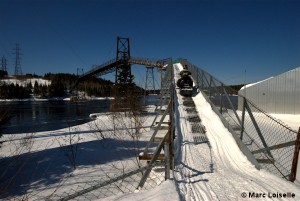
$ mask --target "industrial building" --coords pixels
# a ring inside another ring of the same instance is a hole
[[[247,85],[239,91],[239,95],[244,96],[251,101],[256,105],[263,110],[268,113],[279,114],[300,114],[300,67],[289,71],[274,77],[269,78],[265,80],[252,84]],[[241,111],[243,101],[239,96],[238,107]]]

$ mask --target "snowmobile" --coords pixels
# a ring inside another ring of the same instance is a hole
[[[191,75],[191,72],[187,70],[187,69],[186,65],[185,68],[180,72],[180,76],[181,76],[177,81],[176,85],[180,88],[180,94],[183,96],[192,96],[193,88],[193,81],[190,75]]]

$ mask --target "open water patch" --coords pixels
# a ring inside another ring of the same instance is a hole
[[[26,102],[22,101],[6,102],[0,102],[0,109],[5,109],[9,111],[11,115],[11,121],[6,125],[2,126],[1,133],[4,134],[27,133],[32,133],[44,131],[55,130],[69,127],[85,123],[92,119],[88,116],[92,113],[103,113],[108,112],[109,108],[110,100],[106,99],[102,100],[92,100],[83,102],[55,101],[40,101]]]

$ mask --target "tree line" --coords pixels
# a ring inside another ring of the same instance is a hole
[[[18,84],[9,84],[5,82],[0,80],[0,99],[22,99],[27,98],[33,96],[39,98],[66,97],[70,95],[70,90],[74,85],[79,76],[72,74],[60,73],[56,74],[48,73],[43,76],[44,77],[30,74],[26,74],[25,76],[19,76],[15,79],[21,79],[40,78],[48,80],[52,83],[48,85],[39,83],[36,81],[33,83],[29,82],[26,86],[22,86]],[[84,92],[88,96],[106,97],[111,95],[111,90],[113,86],[113,82],[98,78],[93,77],[88,80],[82,82],[78,84],[74,91],[80,91]],[[6,78],[7,74],[4,72],[0,72],[0,78]]]

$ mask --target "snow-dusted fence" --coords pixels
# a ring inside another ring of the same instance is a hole
[[[138,163],[140,167],[137,169],[132,169],[121,174],[110,176],[109,179],[104,180],[101,178],[94,183],[77,186],[61,194],[57,194],[53,196],[55,199],[59,198],[59,200],[92,200],[104,198],[111,196],[116,196],[135,192],[139,190],[148,190],[155,187],[167,179],[170,179],[171,166],[173,166],[173,158],[172,154],[173,148],[173,133],[175,128],[174,124],[173,103],[173,91],[174,89],[173,84],[172,59],[164,61],[164,66],[167,68],[163,78],[160,96],[160,103],[156,108],[156,115],[152,122],[151,126],[153,129],[153,133],[148,143],[144,145],[140,143],[139,147],[144,146],[143,151],[139,155],[140,160]],[[163,126],[161,125],[167,121],[168,121],[167,131],[163,138],[157,143],[155,139],[156,135]],[[153,153],[149,153],[149,148],[155,148]],[[158,124],[154,123],[159,120]],[[102,139],[103,135],[99,135]],[[163,148],[163,154],[161,153]]]
[[[167,123],[169,128],[168,132],[173,133],[174,129],[172,112],[173,108],[172,100],[174,87],[172,87],[173,76],[172,59],[163,60],[164,73],[159,104],[156,109],[152,106],[145,108],[141,105],[131,105],[133,101],[127,101],[126,113],[121,111],[115,111],[98,115],[96,119],[86,124],[48,132],[12,135],[6,135],[0,151],[0,199],[8,200],[97,200],[112,196],[116,196],[151,189],[161,184],[164,180],[169,178],[172,157],[171,156],[172,149],[169,141],[163,140],[165,159],[161,161],[163,165],[156,163],[156,159],[153,154],[153,163],[139,160],[139,154],[147,145],[150,137],[154,130],[150,127],[155,126],[156,121],[161,121],[162,112],[170,105],[167,111],[169,117],[162,121],[164,128]],[[150,146],[151,149],[155,148],[155,144]]]
[[[297,132],[293,130],[283,123],[263,111],[250,101],[245,98],[244,97],[244,101],[242,113],[242,122],[240,134],[240,137],[254,155],[258,162],[260,163],[261,167],[286,179],[289,180],[291,175],[292,165],[294,154],[295,147],[295,143],[297,136]]]
[[[241,141],[245,144],[256,160],[261,167],[279,176],[288,180],[290,179],[295,147],[297,132],[293,130],[279,120],[276,119],[262,110],[246,98],[238,94],[237,91],[229,87],[208,73],[184,59],[178,61],[184,65],[187,65],[192,74],[195,84],[206,96],[222,116]],[[238,110],[238,96],[244,100],[242,110]]]
[[[170,170],[173,165],[173,141],[175,125],[174,124],[174,100],[173,102],[174,94],[174,90],[173,75],[174,75],[172,63],[172,59],[171,58],[164,61],[165,73],[164,77],[162,81],[160,96],[160,103],[155,110],[158,112],[152,123],[155,131],[153,133],[147,145],[143,151],[140,156],[145,159],[149,158],[149,166],[152,166],[161,156],[161,160],[163,160],[165,164],[165,179],[170,179]],[[149,147],[155,143],[155,139],[158,132],[162,127],[162,123],[167,123],[167,132],[162,136],[158,138],[160,142],[156,146],[156,148],[153,153],[148,154]],[[145,172],[139,184],[139,187],[143,187],[145,183],[151,172],[152,168],[148,168]],[[155,122],[160,115],[159,115],[163,110],[163,115],[161,116],[157,126],[155,126]],[[166,122],[166,117],[168,114],[168,122]],[[161,154],[161,153],[163,148],[165,153]]]
[[[83,200],[95,200],[110,196],[118,195],[135,192],[146,169],[153,168],[142,190],[152,188],[161,184],[165,179],[164,166],[154,164],[148,167],[147,161],[139,161],[138,156],[141,149],[145,147],[148,137],[151,123],[154,116],[151,111],[150,114],[127,111],[126,115],[122,112],[114,112],[99,116],[96,120],[84,125],[58,131],[54,131],[27,135],[20,134],[7,139],[2,145],[0,163],[0,199],[9,200],[58,200],[62,199]],[[68,158],[75,151],[77,157]]]

